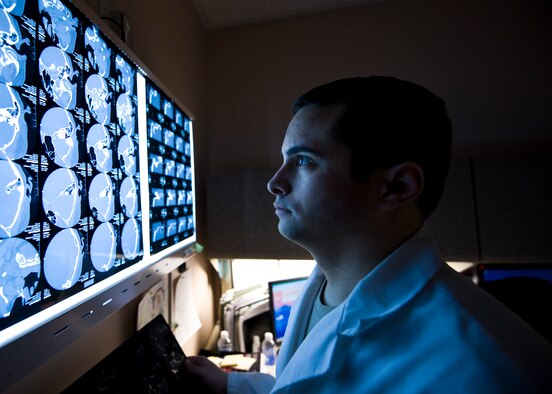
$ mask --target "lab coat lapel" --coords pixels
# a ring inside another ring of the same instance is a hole
[[[322,272],[317,265],[306,283],[304,289],[294,303],[291,312],[282,345],[278,354],[277,375],[283,370],[301,344],[305,335],[307,328],[310,314],[314,300],[324,279]]]
[[[323,375],[327,373],[330,369],[338,366],[345,357],[346,352],[341,352],[341,344],[345,337],[339,336],[339,328],[344,307],[342,304],[323,318],[314,328],[294,352],[282,367],[286,368],[282,371],[277,380],[272,393],[276,393],[297,382]],[[311,362],[305,364],[304,360],[310,360]],[[308,321],[308,316],[303,319]],[[289,357],[286,353],[284,356]]]

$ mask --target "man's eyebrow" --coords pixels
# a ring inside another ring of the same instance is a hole
[[[297,145],[289,148],[283,153],[288,156],[293,155],[299,153],[310,153],[315,155],[319,155],[321,154],[317,151],[311,148],[301,145]]]

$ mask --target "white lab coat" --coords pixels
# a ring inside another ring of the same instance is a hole
[[[379,393],[552,393],[552,346],[504,306],[444,263],[430,237],[422,230],[396,250],[358,284],[345,302],[324,317],[305,339],[305,333],[313,301],[325,277],[317,267],[293,307],[288,326],[278,358],[276,383],[271,377],[260,374],[231,374],[227,393]]]

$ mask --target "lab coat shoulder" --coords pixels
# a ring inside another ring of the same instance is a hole
[[[480,290],[467,280],[451,270],[443,261],[433,243],[421,232],[399,248],[358,284],[346,301],[323,318],[305,339],[304,334],[307,317],[300,306],[312,305],[312,298],[321,283],[319,271],[314,273],[300,299],[298,307],[290,318],[291,327],[286,335],[278,364],[278,378],[272,393],[333,393],[346,391],[350,393],[441,392],[506,392],[523,388],[525,392],[547,392],[542,390],[550,387],[550,378],[542,380],[524,362],[534,354],[544,365],[534,367],[544,371],[550,366],[550,346],[537,339],[521,341],[531,349],[512,348],[507,339],[495,335],[497,330],[516,326],[520,338],[531,337],[530,328],[519,322],[495,300],[480,295]]]

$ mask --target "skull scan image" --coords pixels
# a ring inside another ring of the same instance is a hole
[[[24,305],[35,294],[41,274],[40,259],[39,255],[35,248],[28,241],[18,238],[8,238],[0,241],[0,318],[9,316],[17,299],[21,299]]]
[[[128,135],[124,135],[120,140],[118,146],[118,152],[119,160],[121,168],[126,175],[131,176],[136,173],[136,167],[135,146],[132,140]]]
[[[120,126],[122,130],[125,134],[132,135],[134,131],[135,117],[131,99],[129,95],[123,92],[118,98],[116,104],[116,115]]]
[[[33,191],[33,180],[19,164],[10,161],[0,160],[0,201],[2,201],[2,209],[0,209],[0,238],[7,238],[15,236],[19,234],[25,230],[29,224],[31,213],[31,206]]]
[[[26,56],[18,54],[13,48],[7,46],[0,46],[0,82],[7,83],[13,86],[21,86],[25,80],[25,70]]]
[[[82,182],[78,177],[76,173],[70,169],[60,168],[51,173],[46,180],[42,192],[42,200],[44,212],[51,223],[60,228],[67,228],[75,226],[80,219],[81,206],[83,193],[83,187]]]
[[[106,81],[98,74],[94,74],[87,78],[85,85],[85,96],[88,107],[94,119],[99,123],[105,125],[110,121],[111,113],[110,99],[111,95],[110,95]]]
[[[28,147],[27,134],[27,124],[24,114],[30,112],[29,108],[25,108],[18,93],[8,85],[0,83],[0,159],[5,159],[16,160],[22,158],[27,152]]]
[[[40,132],[42,144],[46,155],[60,167],[69,168],[76,166],[79,161],[79,143],[77,133],[78,127],[72,115],[66,109],[55,107],[48,110],[44,115],[40,124]]]
[[[114,227],[111,223],[106,222],[98,226],[92,237],[90,248],[90,257],[93,265],[98,272],[107,272],[112,268],[115,262],[116,254],[116,235]]]
[[[70,110],[75,108],[77,96],[76,87],[76,83],[71,83],[78,72],[73,70],[72,62],[68,55],[57,47],[50,46],[44,49],[39,57],[39,70],[44,88],[49,97],[58,105],[63,108]]]
[[[46,250],[44,258],[44,275],[49,285],[56,290],[65,290],[71,288],[78,280],[81,274],[82,269],[84,246],[84,242],[83,238],[77,230],[70,228],[61,231],[52,238]]]
[[[42,23],[48,35],[57,46],[67,53],[73,53],[77,37],[77,28],[79,24],[78,18],[73,18],[71,11],[58,0],[39,0],[38,3],[39,12],[42,17]]]
[[[112,170],[113,156],[111,147],[112,141],[111,137],[106,127],[100,124],[94,124],[88,132],[86,143],[90,161],[97,170],[104,173]]]
[[[29,44],[29,40],[22,38],[18,23],[5,9],[0,9],[0,82],[6,83],[15,86],[20,86],[24,83],[26,75],[26,56],[19,53],[23,44]]]
[[[4,9],[12,15],[21,16],[24,10],[25,4],[25,0],[0,0],[0,8]]]
[[[93,178],[89,188],[88,196],[89,200],[89,204],[93,215],[96,219],[102,222],[107,222],[113,218],[115,209],[115,192],[113,183],[110,177],[106,174],[100,173]]]
[[[139,225],[136,219],[130,219],[124,224],[121,236],[121,241],[123,254],[126,259],[132,260],[139,256],[141,253],[140,243],[141,244],[140,238],[140,234],[141,234]]]
[[[137,188],[136,183],[131,177],[126,177],[121,184],[120,191],[120,203],[123,212],[126,217],[131,218],[135,217],[138,212],[138,192]]]
[[[13,17],[5,8],[0,11],[0,46],[8,45],[14,47],[18,50],[21,50],[21,45],[25,44],[29,45],[30,42],[29,39],[22,39],[21,33],[18,22]]]
[[[111,49],[109,49],[106,43],[100,36],[99,31],[94,25],[86,29],[85,34],[85,44],[87,51],[87,57],[93,69],[96,70],[99,75],[103,77],[107,77],[110,69],[110,61]]]
[[[117,54],[115,60],[116,72],[117,76],[117,80],[122,89],[128,94],[132,94],[134,89],[134,75],[133,71],[131,67],[124,59],[121,55]]]

